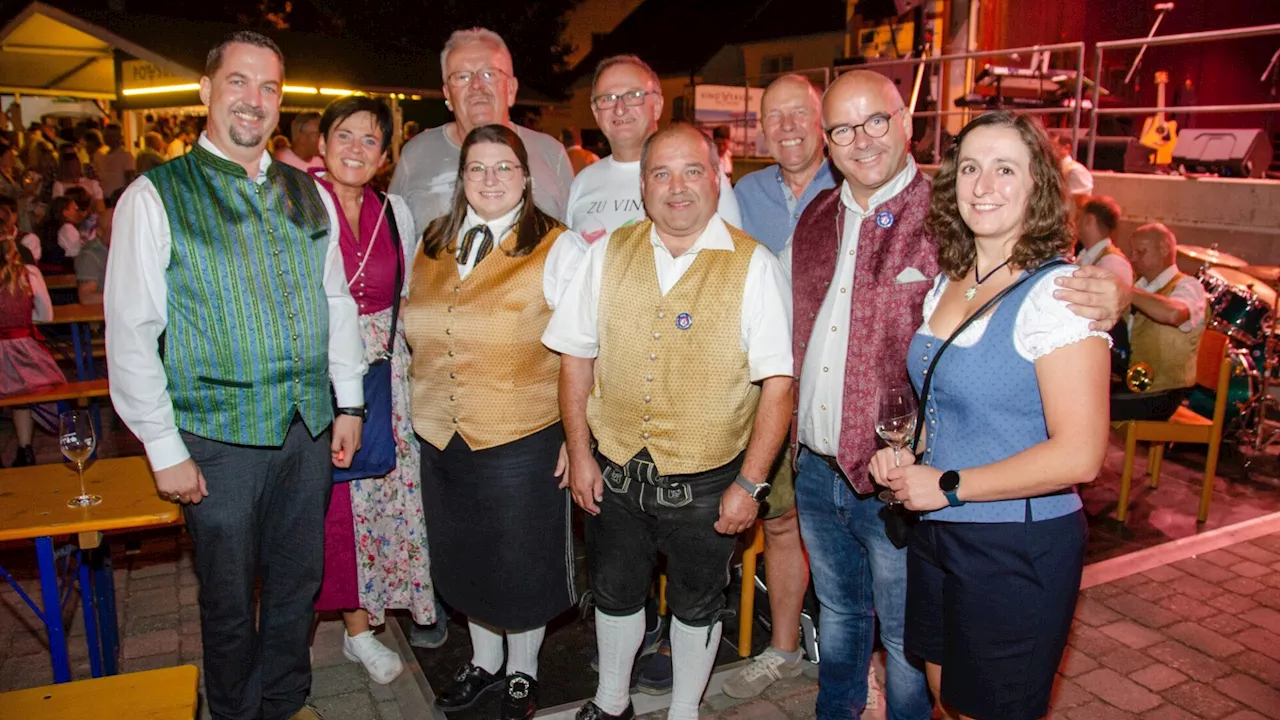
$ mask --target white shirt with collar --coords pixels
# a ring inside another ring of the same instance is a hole
[[[1077,257],[1077,264],[1082,267],[1095,266],[1101,267],[1111,272],[1118,277],[1127,285],[1133,285],[1133,272],[1131,264],[1122,253],[1114,253],[1100,257],[1114,243],[1108,238],[1099,242],[1092,247],[1082,250]]]
[[[873,194],[865,210],[857,203],[847,180],[841,184],[840,196],[844,213],[840,251],[837,257],[835,275],[816,317],[799,378],[800,388],[797,421],[798,441],[816,453],[835,457],[838,453],[843,416],[843,404],[853,289],[860,232],[864,219],[875,215],[878,206],[892,199],[906,189],[918,172],[917,164],[908,155],[906,167]],[[792,239],[787,241],[780,258],[790,280]],[[921,276],[921,282],[929,280]]]
[[[561,297],[572,280],[589,247],[583,238],[575,232],[566,229],[556,240],[549,251],[544,266],[543,290],[548,306],[554,309],[559,303]],[[502,252],[498,246],[515,227],[516,220],[523,207],[523,202],[499,218],[486,222],[469,206],[456,240],[460,246],[467,232],[480,225],[488,225],[493,235],[494,246],[491,253]],[[478,237],[474,241],[465,263],[459,263],[457,267],[460,279],[465,279],[475,267],[480,241]]]
[[[754,383],[773,376],[792,376],[791,329],[792,304],[790,286],[778,260],[765,246],[757,244],[749,263],[742,296],[740,346],[747,353],[750,379]],[[612,236],[605,236],[591,245],[584,260],[569,285],[542,338],[547,347],[562,354],[583,358],[596,358],[599,351],[599,306],[605,257]],[[674,257],[660,239],[655,228],[651,230],[650,237],[660,293],[667,294],[688,270],[702,250],[735,250],[728,228],[719,215],[714,215],[702,233],[687,251]]]
[[[176,425],[163,362],[159,356],[157,342],[167,325],[167,270],[170,261],[172,237],[163,199],[147,176],[140,176],[122,195],[114,212],[111,251],[108,256],[104,296],[108,359],[111,372],[111,398],[117,413],[142,441],[153,470],[161,470],[181,463],[190,456]],[[329,241],[325,259],[323,284],[329,311],[329,372],[338,406],[345,407],[363,406],[363,378],[366,368],[360,336],[357,306],[349,291],[339,244],[339,215],[327,191],[317,185],[316,190],[329,216]],[[264,150],[255,183],[266,183],[266,172],[273,159]],[[221,158],[228,159],[203,133],[198,141],[201,147]],[[189,201],[185,198],[170,198],[175,201]]]
[[[1184,274],[1178,281],[1169,297],[1187,304],[1190,319],[1177,327],[1184,333],[1204,324],[1206,311],[1206,293],[1198,279]],[[1167,285],[1179,271],[1176,265],[1171,265],[1149,282],[1139,276],[1133,286],[1138,289],[1153,293],[1157,292]],[[1134,318],[1132,314],[1128,319],[1128,327],[1131,332]]]

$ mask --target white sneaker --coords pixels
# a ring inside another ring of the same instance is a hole
[[[403,663],[399,655],[374,638],[373,631],[369,630],[354,637],[344,634],[343,653],[348,660],[362,663],[373,681],[380,684],[387,684],[394,680],[403,670]]]
[[[779,679],[798,677],[804,670],[805,662],[802,656],[792,663],[770,647],[754,658],[750,663],[724,682],[722,690],[723,694],[731,698],[744,699],[755,697]]]

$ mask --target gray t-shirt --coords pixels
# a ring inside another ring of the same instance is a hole
[[[450,140],[445,130],[446,125],[419,134],[404,146],[395,170],[389,192],[405,199],[413,215],[414,227],[424,230],[431,221],[449,212],[456,183],[461,149]],[[537,207],[558,220],[564,219],[570,185],[574,177],[571,165],[563,145],[551,136],[520,126],[513,126],[524,144],[529,157],[529,171],[534,183],[534,200]]]
[[[98,291],[101,292],[104,286],[108,249],[103,243],[96,239],[90,242],[85,243],[74,259],[74,268],[78,282],[93,281],[97,283]]]

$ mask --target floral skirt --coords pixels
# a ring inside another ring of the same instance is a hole
[[[408,609],[418,625],[436,622],[434,596],[420,488],[420,451],[412,429],[409,376],[410,357],[401,321],[392,358],[392,422],[396,443],[397,467],[385,477],[351,481],[345,493],[336,487],[326,521],[326,552],[325,575],[315,609],[323,611],[366,609],[373,625],[383,624],[385,609]],[[375,359],[387,344],[391,311],[387,310],[359,317],[366,362]]]

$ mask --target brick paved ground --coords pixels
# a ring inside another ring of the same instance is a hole
[[[1182,560],[1085,590],[1080,598],[1071,640],[1061,667],[1049,720],[1245,720],[1280,719],[1280,532],[1199,556]],[[703,720],[807,720],[814,719],[815,681],[800,678],[774,684],[758,699],[734,703],[721,696],[710,698],[703,704]],[[664,720],[665,711],[644,716],[646,720]]]
[[[1082,593],[1070,645],[1063,662],[1050,715],[1051,720],[1180,719],[1237,720],[1280,719],[1280,532],[1089,588]],[[121,612],[122,670],[132,671],[185,663],[201,664],[194,576],[190,572],[190,552],[173,537],[151,538],[134,557],[117,552],[116,580]],[[314,702],[332,720],[388,720],[401,717],[401,709],[388,688],[371,684],[360,667],[341,658],[339,622],[322,623],[315,644]],[[20,602],[12,589],[0,588],[0,691],[49,683],[52,676],[42,633],[33,632],[30,611],[14,612]],[[758,699],[740,703],[718,695],[706,699],[703,717],[716,720],[808,720],[814,716],[815,681],[804,677],[776,684]],[[70,650],[75,678],[89,676],[81,621],[72,619]],[[22,584],[39,595],[33,581]],[[661,720],[665,712],[645,717]]]

